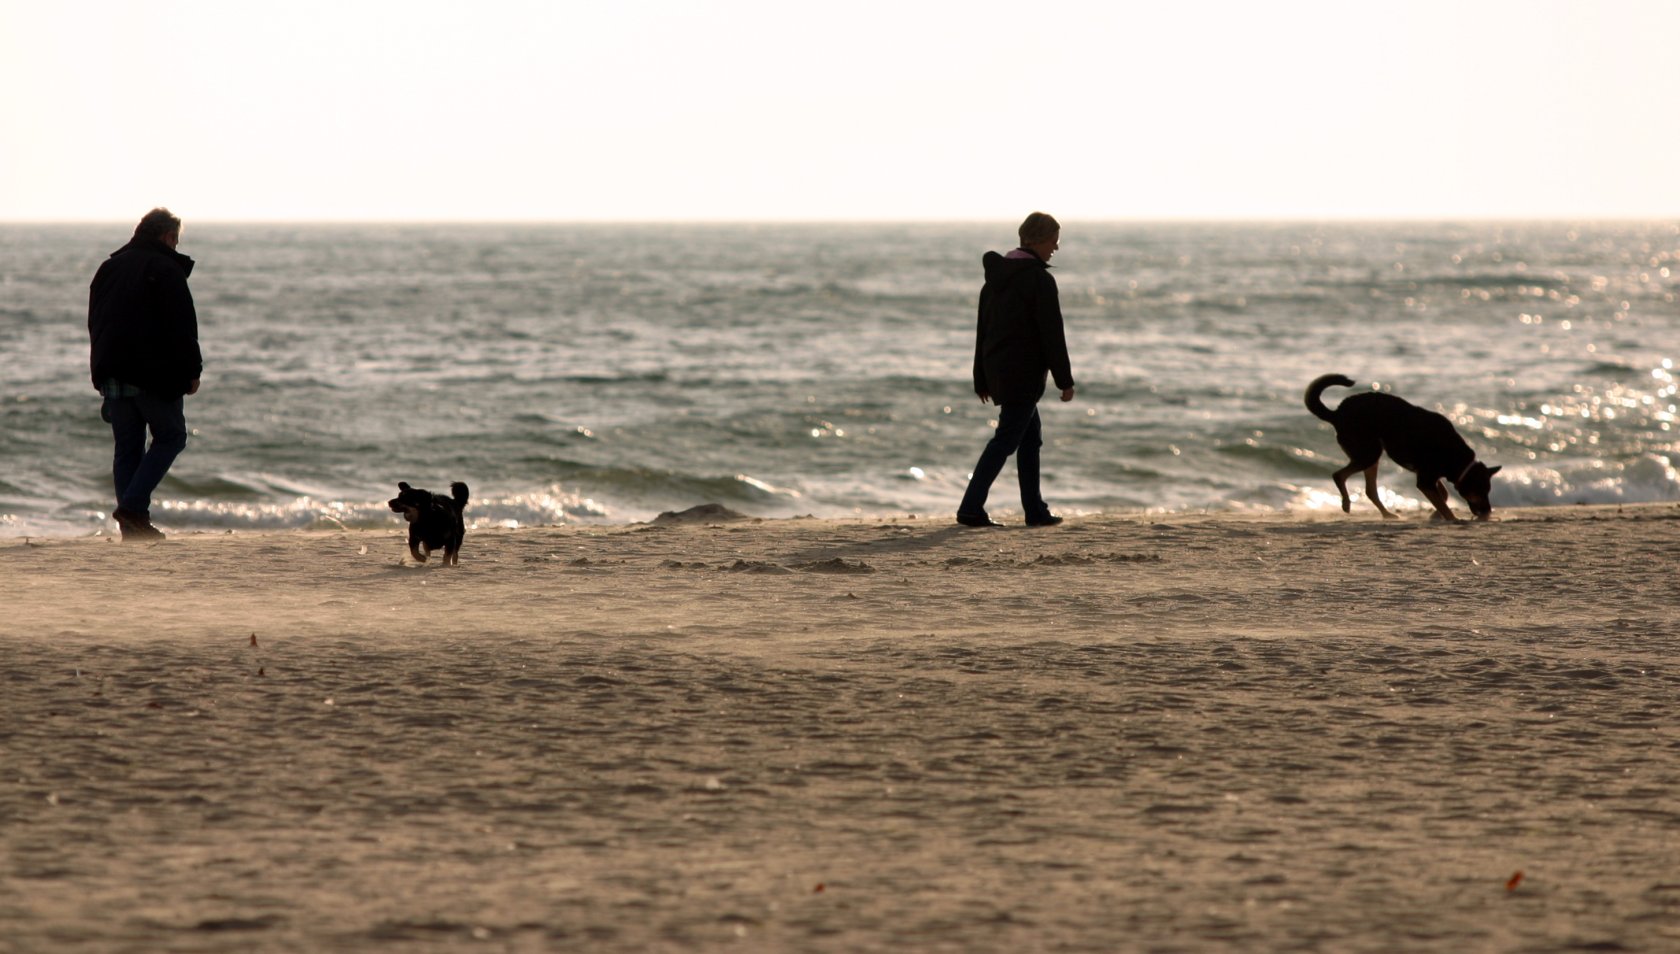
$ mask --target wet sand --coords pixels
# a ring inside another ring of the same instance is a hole
[[[1494,523],[1450,525],[1344,516],[1106,516],[1042,530],[967,530],[928,520],[677,521],[668,526],[471,531],[460,567],[412,566],[400,531],[177,536],[151,547],[87,540],[0,544],[0,951],[1099,950],[1540,951],[1680,949],[1679,506],[1506,511]]]

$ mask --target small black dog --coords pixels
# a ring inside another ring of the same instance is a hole
[[[468,500],[468,486],[458,481],[451,484],[451,498],[412,487],[405,482],[399,482],[399,495],[388,502],[392,512],[402,513],[409,524],[408,545],[411,554],[417,562],[425,563],[433,550],[443,549],[443,565],[458,564],[465,531],[463,512]]]
[[[1314,415],[1334,425],[1337,442],[1349,456],[1350,464],[1331,475],[1340,492],[1344,512],[1352,511],[1346,481],[1353,473],[1364,471],[1367,497],[1387,519],[1395,517],[1378,498],[1376,483],[1379,462],[1384,450],[1397,464],[1417,474],[1417,487],[1435,508],[1437,519],[1455,520],[1442,480],[1450,480],[1477,519],[1486,519],[1492,512],[1489,496],[1492,476],[1502,468],[1498,465],[1490,468],[1476,460],[1476,455],[1445,416],[1414,405],[1392,394],[1368,392],[1348,397],[1333,411],[1322,402],[1321,393],[1330,386],[1352,387],[1356,382],[1344,375],[1332,374],[1317,378],[1305,389],[1305,405]]]

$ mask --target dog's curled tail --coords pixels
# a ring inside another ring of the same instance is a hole
[[[468,486],[462,482],[453,482],[450,487],[455,509],[459,512],[464,509],[468,501]]]
[[[1321,398],[1322,392],[1331,386],[1352,387],[1356,382],[1347,376],[1339,374],[1327,374],[1317,378],[1308,385],[1304,395],[1305,405],[1310,412],[1320,419],[1334,423],[1335,417],[1334,412],[1325,405]]]

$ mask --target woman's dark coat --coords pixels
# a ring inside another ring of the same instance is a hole
[[[974,365],[975,391],[1000,405],[1036,403],[1044,394],[1048,374],[1061,391],[1074,387],[1056,284],[1047,264],[1034,256],[1008,257],[989,251],[982,257],[986,280],[979,299],[977,344]]]

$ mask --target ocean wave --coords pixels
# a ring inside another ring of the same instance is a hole
[[[307,483],[291,477],[263,472],[241,473],[223,473],[206,476],[196,476],[186,468],[177,468],[168,475],[162,490],[179,498],[212,501],[237,501],[251,499],[295,498],[300,499],[333,496],[329,489]]]
[[[1625,462],[1581,461],[1553,466],[1517,466],[1505,468],[1496,476],[1492,498],[1497,506],[1544,506],[1566,504],[1650,503],[1680,501],[1680,473],[1670,457],[1654,454],[1643,454]]]
[[[1539,274],[1529,271],[1512,269],[1508,270],[1466,274],[1462,273],[1412,273],[1407,275],[1406,282],[1413,282],[1424,285],[1480,290],[1507,289],[1532,297],[1533,293],[1530,289],[1545,291],[1568,291],[1572,289],[1571,279],[1566,276]]]
[[[1252,439],[1241,442],[1219,444],[1216,448],[1217,453],[1261,467],[1272,473],[1303,476],[1326,473],[1342,465],[1338,461],[1329,464],[1314,452],[1304,448],[1263,442]]]
[[[515,492],[474,494],[466,512],[470,528],[511,528],[576,524],[627,524],[647,520],[659,512],[706,503],[724,504],[757,516],[845,516],[862,512],[935,514],[953,509],[967,476],[962,473],[918,474],[915,467],[889,475],[897,491],[845,482],[817,482],[806,490],[779,487],[745,474],[703,477],[633,468],[593,470],[591,479]],[[1119,465],[1108,481],[1052,479],[1045,492],[1064,513],[1148,510],[1152,512],[1330,512],[1341,506],[1327,470],[1297,468],[1299,479],[1253,479],[1192,469],[1180,473]],[[153,502],[153,519],[161,528],[177,533],[402,528],[402,522],[383,499],[340,499],[306,494],[260,500],[166,496]],[[1647,455],[1619,465],[1585,461],[1562,467],[1507,466],[1495,480],[1492,499],[1496,508],[1680,502],[1680,472],[1668,456]],[[28,508],[0,515],[0,537],[64,537],[115,533],[108,511],[85,507]],[[1399,513],[1423,513],[1430,509],[1406,471],[1389,467],[1378,484],[1385,505]],[[225,492],[251,493],[266,482],[249,478],[204,482]],[[1000,482],[994,504],[1000,513],[1014,513],[1011,488]],[[1355,514],[1367,507],[1358,484],[1353,485]],[[282,480],[267,484],[277,496]],[[33,503],[12,498],[4,506]]]
[[[1627,382],[1649,382],[1652,377],[1652,369],[1648,366],[1640,366],[1632,362],[1619,362],[1599,360],[1592,360],[1581,363],[1580,375],[1587,378],[1602,380],[1611,380]]]
[[[1680,473],[1670,458],[1659,455],[1646,455],[1618,465],[1587,460],[1559,467],[1513,465],[1504,467],[1494,479],[1490,499],[1496,508],[1539,507],[1570,505],[1663,503],[1680,501]],[[1324,511],[1340,509],[1340,497],[1326,474],[1323,482],[1294,485],[1279,483],[1231,495],[1224,501],[1235,508],[1287,511]],[[1431,506],[1416,490],[1412,475],[1391,467],[1379,482],[1379,492],[1386,506],[1401,512],[1426,512]],[[1355,499],[1354,510],[1371,507],[1362,501],[1362,486],[1354,480],[1349,488]],[[1456,508],[1458,497],[1450,494]]]
[[[390,510],[387,500],[335,500],[303,495],[263,502],[216,500],[203,497],[154,499],[152,520],[167,532],[214,532],[402,528],[402,517]],[[467,518],[470,528],[550,526],[582,521],[602,522],[613,517],[608,507],[582,494],[567,491],[556,485],[531,491],[482,497],[475,495],[468,505]],[[108,511],[83,508],[51,515],[0,514],[0,536],[81,536],[115,532]]]
[[[662,510],[674,505],[688,506],[696,502],[759,504],[797,500],[803,495],[798,489],[778,486],[744,473],[713,475],[698,475],[679,471],[640,467],[597,467],[580,469],[569,476],[573,485],[594,496],[606,500],[622,500],[631,508],[657,505]]]

